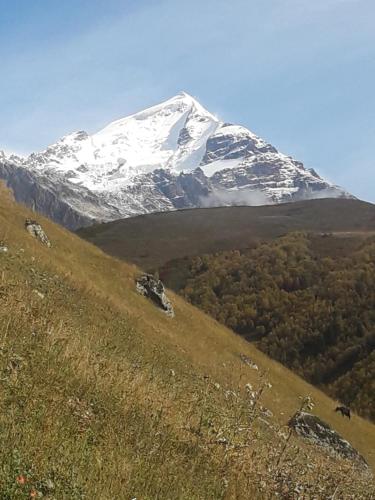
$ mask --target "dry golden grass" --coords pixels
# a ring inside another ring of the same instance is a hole
[[[304,498],[370,498],[374,491],[369,476],[345,461],[333,458],[293,436],[286,442],[284,425],[300,405],[299,397],[310,393],[316,404],[314,411],[353,444],[371,465],[375,465],[375,426],[355,416],[350,422],[335,414],[333,401],[172,293],[176,316],[171,320],[135,291],[134,278],[138,272],[136,268],[114,259],[47,220],[38,217],[52,242],[52,249],[45,248],[25,232],[23,225],[29,211],[14,204],[5,191],[0,191],[0,238],[8,245],[9,253],[0,255],[0,434],[2,446],[0,465],[0,499],[29,498],[31,494],[51,498],[145,499]],[[259,371],[252,370],[240,360],[239,354],[246,354],[260,367]],[[245,388],[250,383],[254,389]]]

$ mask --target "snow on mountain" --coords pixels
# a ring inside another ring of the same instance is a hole
[[[190,95],[183,92],[167,101],[112,123],[92,136],[83,131],[67,135],[44,151],[22,158],[0,154],[0,175],[14,190],[16,198],[71,228],[97,221],[106,221],[148,212],[221,204],[249,204],[282,202],[305,198],[351,196],[343,190],[321,179],[314,171],[305,169],[302,163],[280,153],[271,145],[244,127],[221,122]]]
[[[190,171],[198,166],[205,152],[205,145],[210,136],[219,127],[220,122],[196,101],[184,92],[166,102],[112,123],[97,133],[90,136],[83,131],[70,134],[40,153],[31,155],[27,161],[29,167],[42,171],[52,170],[61,173],[73,183],[82,185],[90,190],[97,191],[116,190],[130,184],[140,175],[150,173],[159,168],[168,169],[177,173],[186,170]]]

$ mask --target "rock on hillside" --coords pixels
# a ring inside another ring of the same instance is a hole
[[[289,426],[300,436],[319,446],[326,448],[330,453],[353,461],[362,466],[367,468],[368,466],[365,460],[352,446],[349,442],[344,439],[326,423],[316,416],[306,412],[300,411],[293,416],[289,422]]]
[[[174,310],[172,305],[165,292],[165,289],[163,284],[160,280],[156,279],[150,274],[144,274],[136,280],[136,288],[139,293],[149,298],[169,316],[174,318]]]
[[[29,219],[26,219],[25,224],[25,228],[31,236],[35,238],[43,244],[50,248],[51,247],[51,243],[48,237],[45,232],[41,226],[37,221]]]

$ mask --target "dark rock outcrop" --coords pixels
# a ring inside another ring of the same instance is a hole
[[[136,287],[137,291],[146,297],[150,298],[152,301],[168,315],[172,317],[174,316],[174,312],[173,307],[165,292],[165,289],[163,284],[160,280],[156,279],[150,274],[144,274],[136,280]]]
[[[212,191],[212,187],[210,181],[204,174],[200,167],[189,173],[182,173],[177,176],[169,171],[162,169],[158,169],[151,173],[152,180],[162,196],[165,196],[172,204],[174,208],[178,209],[199,207],[201,204],[201,200],[208,196]]]
[[[368,468],[368,465],[364,458],[355,450],[349,442],[344,439],[326,423],[318,417],[309,413],[301,411],[298,411],[291,419],[288,424],[298,435],[317,445],[325,448],[330,453],[337,456],[351,460],[361,467]]]
[[[207,141],[206,148],[206,152],[202,160],[202,165],[218,160],[240,159],[259,152],[263,153],[267,152],[276,153],[278,150],[269,144],[266,144],[259,146],[255,137],[250,132],[243,128],[242,133],[234,134],[232,130],[232,126],[229,124],[226,126],[222,126],[219,132],[210,137]],[[236,128],[241,129],[241,127],[237,127]]]
[[[213,174],[210,179],[212,189],[231,190],[238,190],[239,196],[246,191],[250,194],[253,192],[262,192],[269,201],[275,203],[297,201],[308,199],[330,197],[350,197],[349,195],[339,191],[337,187],[331,185],[319,177],[314,177],[309,170],[304,169],[303,164],[292,159],[288,159],[291,168],[286,170],[284,160],[276,155],[268,155],[258,154],[244,159],[240,167],[224,169]]]

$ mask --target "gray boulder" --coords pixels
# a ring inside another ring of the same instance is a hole
[[[39,223],[38,224],[35,220],[27,219],[26,218],[25,224],[25,228],[29,233],[31,235],[40,241],[40,242],[48,247],[51,247],[51,244],[46,234]]]
[[[316,416],[306,412],[298,411],[291,419],[288,424],[298,435],[317,445],[325,448],[333,455],[348,459],[353,461],[358,465],[367,469],[368,465],[366,461],[350,443],[344,439],[326,423]]]
[[[136,287],[137,291],[146,297],[150,298],[152,301],[168,315],[172,317],[174,316],[174,312],[173,307],[165,292],[165,289],[163,284],[160,280],[156,279],[150,274],[144,274],[136,280]]]

